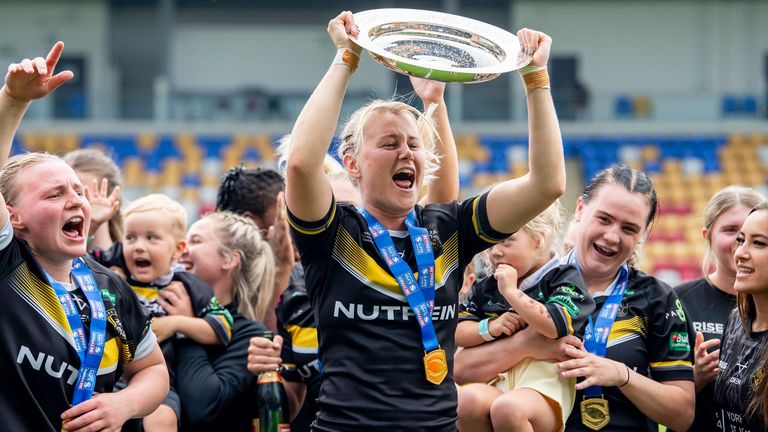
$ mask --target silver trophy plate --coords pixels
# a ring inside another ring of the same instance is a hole
[[[532,58],[522,52],[516,36],[500,28],[472,19],[445,13],[413,9],[390,8],[363,11],[354,14],[355,23],[361,32],[353,41],[366,50],[376,61],[397,72],[429,79],[448,82],[475,83],[491,80],[506,72],[516,70],[527,65]]]

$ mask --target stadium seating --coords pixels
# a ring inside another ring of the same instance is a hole
[[[659,274],[671,280],[688,280],[700,275],[699,263],[705,248],[700,232],[704,205],[715,192],[729,184],[741,184],[765,190],[765,174],[768,170],[768,136],[753,133],[727,135],[648,136],[644,135],[564,136],[564,150],[566,158],[578,160],[587,180],[604,167],[614,163],[624,163],[649,173],[654,180],[660,201],[660,217],[644,245],[640,267],[647,271]],[[162,135],[140,133],[135,135],[59,134],[26,133],[14,138],[13,153],[29,150],[62,154],[80,147],[98,147],[111,155],[122,169],[126,200],[151,192],[162,192],[180,200],[190,211],[192,218],[214,207],[216,190],[221,175],[229,168],[237,165],[274,167],[274,145],[280,137],[261,134],[201,135],[182,134]],[[463,194],[476,193],[505,178],[523,176],[528,170],[528,136],[499,136],[466,134],[455,137],[461,162],[459,176]]]

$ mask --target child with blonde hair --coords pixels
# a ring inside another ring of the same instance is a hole
[[[456,345],[463,347],[473,347],[514,333],[529,325],[543,335],[553,339],[573,334],[580,335],[595,307],[594,301],[585,292],[583,281],[576,266],[561,263],[560,257],[553,251],[560,224],[560,204],[556,201],[553,205],[530,221],[519,231],[488,250],[490,276],[476,282],[461,308],[456,334]],[[459,427],[461,431],[505,429],[511,425],[514,430],[561,431],[573,405],[575,393],[574,380],[561,379],[554,362],[527,359],[488,383],[474,383],[459,388]],[[462,421],[462,412],[485,410],[489,424]]]
[[[171,377],[171,391],[161,407],[143,421],[145,430],[176,430],[181,412],[180,402],[175,390],[174,356],[171,342],[177,332],[203,345],[227,344],[231,336],[232,318],[228,311],[220,305],[209,285],[198,277],[185,271],[176,271],[177,262],[187,245],[184,240],[187,222],[186,210],[181,204],[163,194],[151,194],[129,203],[124,214],[124,232],[122,242],[115,243],[108,252],[97,251],[93,253],[104,265],[118,267],[124,274],[130,286],[153,317],[152,326],[165,356]],[[179,309],[190,303],[185,301],[189,297],[193,311]]]

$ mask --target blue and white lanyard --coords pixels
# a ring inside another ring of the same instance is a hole
[[[426,352],[431,352],[439,347],[432,319],[432,312],[434,307],[435,289],[435,261],[432,247],[428,232],[425,228],[418,227],[414,210],[406,217],[405,222],[413,247],[418,269],[418,275],[415,279],[410,267],[400,256],[387,229],[363,208],[358,210],[367,221],[370,233],[377,248],[402,290],[419,323],[421,332],[423,345]]]
[[[86,336],[83,324],[77,307],[71,295],[61,283],[56,281],[46,272],[47,277],[63,309],[72,332],[75,348],[80,359],[80,368],[73,396],[72,405],[76,405],[91,398],[95,388],[97,374],[102,357],[106,340],[106,312],[103,301],[95,280],[82,258],[73,259],[71,272],[76,282],[85,294],[90,306],[90,336]]]
[[[603,305],[598,314],[596,322],[593,323],[592,315],[588,319],[588,324],[585,330],[584,337],[584,345],[588,352],[601,357],[605,357],[611,328],[621,307],[621,303],[625,294],[628,281],[628,267],[625,262],[621,267],[619,276],[612,289],[610,294]],[[599,397],[603,394],[601,386],[590,386],[584,390],[585,397]],[[576,265],[581,272],[574,250],[568,255],[568,262]]]

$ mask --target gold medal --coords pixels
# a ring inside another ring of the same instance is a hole
[[[581,420],[583,424],[590,429],[595,430],[599,430],[606,426],[610,421],[610,415],[608,401],[602,397],[585,399],[580,403]]]
[[[439,348],[425,354],[424,359],[425,372],[427,381],[436,385],[441,384],[447,374],[448,369],[447,365],[446,354],[444,350]]]

